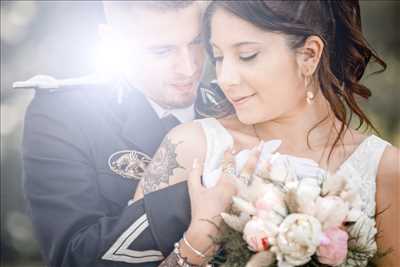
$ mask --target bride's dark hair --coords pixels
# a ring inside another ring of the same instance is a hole
[[[371,96],[371,91],[360,82],[368,63],[372,60],[378,63],[382,68],[379,72],[386,70],[386,64],[373,50],[369,45],[362,34],[359,2],[352,0],[341,1],[331,0],[307,1],[263,1],[214,1],[208,6],[204,18],[204,26],[206,45],[209,55],[213,58],[209,40],[211,32],[210,26],[213,15],[217,9],[222,9],[247,21],[259,28],[268,31],[279,32],[287,35],[291,46],[294,49],[302,47],[309,36],[317,36],[321,38],[325,45],[318,67],[315,73],[314,78],[328,102],[336,118],[341,122],[341,126],[332,148],[336,145],[349,124],[354,112],[358,117],[360,122],[358,128],[365,124],[375,130],[376,130],[356,101],[357,95],[367,99]],[[313,129],[319,125],[318,123]]]

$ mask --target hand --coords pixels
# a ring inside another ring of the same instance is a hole
[[[202,167],[196,158],[194,161],[193,168],[188,179],[188,189],[190,197],[191,207],[191,223],[186,233],[186,237],[191,245],[204,254],[210,256],[215,253],[216,248],[209,236],[216,236],[218,233],[218,229],[215,225],[219,226],[222,220],[220,214],[230,208],[232,201],[232,197],[237,193],[238,185],[243,185],[243,183],[238,183],[238,178],[234,176],[235,165],[234,156],[231,150],[224,152],[224,157],[222,167],[223,171],[216,185],[210,188],[205,188],[201,183]],[[245,165],[242,169],[239,176],[243,179],[249,180],[255,170],[260,153],[260,149],[253,149],[252,153]],[[204,258],[195,255],[191,249],[183,242],[181,242],[181,249],[182,255],[188,259],[192,263],[198,264],[203,263]]]
[[[217,229],[211,224],[214,223],[219,226],[222,219],[220,215],[221,213],[226,211],[230,208],[232,201],[232,196],[236,195],[238,185],[243,185],[243,183],[238,183],[237,180],[245,180],[249,181],[255,170],[260,154],[260,147],[258,147],[253,149],[251,154],[246,163],[240,172],[239,178],[234,176],[235,163],[233,154],[231,150],[225,151],[222,167],[223,170],[220,178],[215,186],[210,188],[205,188],[201,183],[202,166],[196,159],[193,164],[193,168],[188,179],[188,186],[191,204],[191,212],[192,220],[190,229],[197,228],[204,236],[205,231],[210,230],[215,233]],[[214,232],[211,228],[215,228]]]
[[[202,166],[196,158],[193,163],[193,168],[189,176],[188,183],[188,189],[190,197],[191,207],[191,217],[192,219],[191,224],[198,225],[202,225],[209,224],[213,227],[211,222],[205,222],[208,221],[212,221],[218,225],[220,222],[220,218],[219,214],[229,208],[232,200],[232,196],[236,194],[236,188],[234,182],[234,177],[226,173],[223,173],[214,187],[208,188],[204,187],[201,183],[201,177],[203,170]],[[224,161],[227,164],[231,164],[234,169],[234,163],[232,151],[226,151],[224,155]]]

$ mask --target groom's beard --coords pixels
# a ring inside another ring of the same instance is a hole
[[[166,109],[177,109],[186,108],[194,104],[195,100],[197,96],[197,92],[198,88],[200,75],[196,75],[195,77],[191,79],[173,82],[166,83],[162,86],[159,87],[162,89],[156,89],[146,88],[146,90],[141,90],[144,94],[155,102],[162,107]]]

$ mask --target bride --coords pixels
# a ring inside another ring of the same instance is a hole
[[[277,152],[318,167],[322,171],[346,176],[357,175],[362,177],[362,197],[367,215],[374,216],[378,211],[387,210],[376,219],[381,236],[377,241],[379,247],[384,249],[391,248],[395,250],[381,261],[382,266],[394,266],[399,248],[399,150],[375,135],[366,135],[350,127],[350,119],[353,113],[359,118],[361,124],[374,128],[356,101],[361,97],[368,98],[371,91],[359,82],[371,58],[384,68],[385,64],[368,45],[361,32],[360,9],[357,1],[213,1],[207,9],[204,22],[208,49],[216,68],[218,83],[226,97],[229,110],[217,118],[208,118],[179,126],[171,131],[164,140],[148,169],[147,175],[135,195],[136,200],[145,194],[182,182],[188,177],[192,219],[189,227],[181,241],[176,244],[178,253],[173,253],[159,266],[188,266],[184,261],[195,265],[204,261],[203,256],[212,254],[212,242],[208,235],[217,235],[215,228],[203,219],[220,223],[219,214],[228,208],[235,193],[234,180],[252,175],[259,155],[259,149],[252,149],[252,154],[238,178],[232,178],[231,172],[225,170],[214,186],[207,188],[200,183],[201,177],[223,164],[231,164],[235,151],[257,147],[261,141],[282,140]]]

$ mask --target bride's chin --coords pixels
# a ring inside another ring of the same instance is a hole
[[[259,112],[254,112],[254,109],[253,111],[245,112],[244,111],[236,112],[236,116],[238,120],[242,123],[246,125],[252,125],[256,124],[263,123],[273,120],[274,117],[269,114],[267,114]]]
[[[255,114],[250,112],[237,112],[236,114],[239,121],[244,124],[248,125],[252,125],[260,122],[255,118]]]

